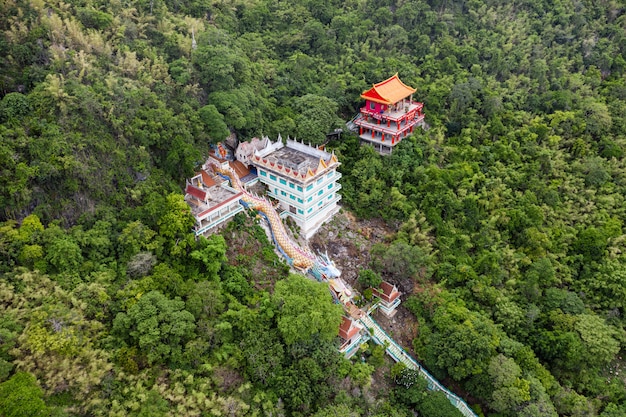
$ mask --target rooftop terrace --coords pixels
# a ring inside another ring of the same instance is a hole
[[[283,166],[300,172],[305,174],[309,169],[313,170],[316,169],[319,163],[319,159],[303,152],[289,147],[284,147],[266,156],[269,161],[275,161]]]
[[[280,141],[269,143],[267,147],[260,151],[255,152],[253,162],[266,168],[284,174],[300,181],[306,181],[310,179],[332,167],[337,167],[339,163],[335,155],[319,149],[288,139],[286,146]]]
[[[241,198],[242,193],[234,190],[229,187],[222,187],[221,185],[224,181],[220,178],[216,176],[212,176],[204,170],[193,177],[191,181],[187,183],[185,198],[191,209],[192,214],[197,220],[201,220],[216,209],[236,199]]]
[[[233,200],[241,198],[241,194],[221,187],[213,187],[209,193],[207,193],[208,198],[206,202],[193,198],[186,198],[186,201],[189,203],[193,216],[199,219],[207,215],[212,211]]]

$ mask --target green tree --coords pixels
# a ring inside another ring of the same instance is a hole
[[[616,329],[609,325],[600,317],[594,314],[579,314],[573,327],[578,333],[584,345],[584,356],[588,367],[601,367],[606,365],[612,361],[620,350],[620,344],[616,339],[617,333]]]
[[[154,239],[156,233],[139,220],[137,220],[127,224],[123,229],[118,238],[121,253],[120,254],[121,258],[126,260],[137,254],[141,251],[157,251],[161,243]]]
[[[224,308],[224,296],[220,289],[219,283],[208,281],[201,281],[193,285],[195,286],[188,292],[190,293],[185,303],[186,310],[193,314],[196,320],[204,319],[207,320],[216,318],[218,314],[222,312]]]
[[[329,404],[331,399],[337,394],[338,389],[335,377],[339,372],[342,359],[333,343],[315,336],[308,340],[297,342],[288,347],[288,357],[292,357],[291,363],[277,378],[275,388],[277,394],[284,399],[287,406],[290,410],[309,414],[314,411]]]
[[[259,129],[259,124],[258,114],[261,110],[255,101],[254,92],[247,88],[229,89],[221,91],[216,91],[209,96],[209,100],[224,117],[224,121],[228,126],[240,131],[250,130],[255,131]]]
[[[31,214],[23,219],[19,229],[19,238],[22,242],[27,243],[36,243],[40,242],[43,233],[45,229],[37,215]]]
[[[6,94],[0,102],[0,121],[5,122],[13,120],[18,120],[30,113],[32,109],[29,102],[28,97],[20,93],[14,92]]]
[[[585,259],[597,261],[603,257],[607,246],[607,237],[600,228],[598,229],[592,226],[579,231],[577,240],[573,246],[574,250],[583,255]]]
[[[428,388],[427,381],[415,370],[404,368],[395,379],[397,386],[393,392],[393,396],[394,400],[411,408],[414,408],[422,402],[426,395]]]
[[[585,103],[585,118],[587,131],[592,135],[597,138],[605,134],[610,130],[612,123],[612,119],[606,104],[598,101],[590,100]]]
[[[398,280],[415,277],[422,268],[427,268],[431,261],[429,255],[421,248],[417,246],[411,245],[403,241],[396,241],[389,245],[377,244],[373,246],[371,252],[373,269],[391,277],[392,278]]]
[[[0,415],[7,417],[18,417],[43,416],[50,415],[50,411],[43,400],[43,391],[39,386],[35,378],[32,374],[25,372],[18,372],[8,380],[0,384]]]
[[[191,252],[190,257],[201,262],[205,269],[206,279],[213,280],[218,279],[218,275],[223,263],[227,261],[226,255],[226,243],[224,239],[221,235],[211,235],[208,239],[201,236],[198,241],[198,249]]]
[[[189,207],[184,200],[182,195],[178,193],[172,193],[166,197],[165,205],[162,216],[158,219],[159,230],[162,235],[167,238],[172,239],[188,233],[193,225],[193,219],[190,212]]]
[[[5,314],[0,320],[0,381],[3,381],[7,379],[14,365],[12,363],[14,358],[9,352],[15,347],[19,333],[21,329],[19,325],[13,317],[9,314]]]
[[[168,415],[169,407],[169,403],[157,392],[151,389],[146,396],[146,401],[142,405],[139,411],[133,414],[139,417],[166,416]]]
[[[312,94],[308,94],[295,100],[294,107],[298,115],[295,120],[296,124],[296,130],[295,135],[298,140],[302,140],[306,143],[317,145],[324,143],[328,133],[330,133],[341,124],[337,116],[338,106],[336,102],[329,98]]]
[[[598,270],[591,274],[585,274],[581,279],[576,282],[574,287],[577,292],[584,293],[587,299],[587,303],[593,308],[598,308],[607,311],[626,307],[626,264],[620,259],[612,259],[604,262],[599,266]],[[581,299],[580,304],[583,304]]]
[[[217,109],[214,105],[210,104],[201,108],[198,112],[199,117],[203,124],[205,133],[207,134],[212,143],[215,143],[224,140],[230,133],[228,127],[224,121],[224,117]]]
[[[306,341],[317,335],[323,340],[332,340],[337,335],[343,311],[340,305],[334,304],[326,283],[315,282],[296,274],[292,274],[287,278],[276,283],[273,298],[278,310],[277,325],[283,339],[288,346],[300,341]]]
[[[113,332],[128,343],[141,349],[150,364],[155,364],[180,361],[184,343],[195,336],[194,331],[196,327],[193,315],[184,309],[184,302],[178,299],[171,300],[158,291],[152,291],[140,297],[138,302],[128,309],[127,313],[118,313],[113,322]]]
[[[246,85],[249,80],[252,65],[245,55],[238,48],[233,45],[229,45],[223,42],[225,39],[228,43],[229,34],[222,32],[211,35],[223,38],[212,45],[203,42],[192,55],[192,62],[197,70],[200,77],[201,82],[207,87],[209,92],[218,91],[227,91],[231,90],[233,86],[242,85]],[[216,28],[214,32],[219,32]]]
[[[70,236],[55,239],[48,244],[46,259],[50,264],[54,266],[57,272],[75,272],[82,263],[83,259],[81,248]]]
[[[379,274],[369,269],[364,269],[359,271],[358,278],[359,283],[365,288],[371,287],[378,288],[383,281]]]
[[[280,340],[279,334],[276,329],[272,330],[265,329],[261,330],[258,329],[252,332],[248,332],[241,341],[243,353],[246,360],[246,371],[253,381],[257,381],[266,386],[274,383],[277,377],[283,373],[283,368],[285,360],[285,356],[284,347]]]
[[[445,369],[448,374],[457,381],[487,372],[490,360],[496,354],[496,350],[499,345],[499,331],[491,321],[479,313],[468,310],[465,306],[455,302],[449,302],[444,306],[438,307],[434,314],[432,333],[426,343],[427,362],[440,369]]]
[[[421,402],[416,408],[421,415],[432,417],[461,417],[463,414],[455,407],[451,403],[443,392],[439,391],[428,391]]]
[[[513,410],[519,409],[520,405],[530,400],[530,386],[529,382],[521,378],[521,368],[516,364],[514,360],[503,355],[499,354],[491,359],[488,369],[489,375],[493,385],[493,392],[490,407],[496,411],[502,413]]]
[[[26,266],[32,269],[37,269],[45,273],[47,264],[44,258],[44,251],[42,246],[34,244],[36,245],[24,245],[21,250],[18,258],[21,265]]]
[[[626,417],[626,410],[623,406],[619,406],[614,403],[609,403],[604,409],[600,415],[600,417]]]
[[[352,408],[345,404],[339,404],[335,405],[331,405],[324,408],[313,414],[313,417],[359,417],[360,415],[358,411]]]
[[[194,224],[194,220],[191,214],[190,208],[184,200],[184,195],[177,193],[172,193],[165,198],[164,205],[161,212],[162,213],[157,222],[160,235],[165,238],[170,249],[171,256],[179,256],[185,253],[188,248],[192,244],[190,239],[193,237],[191,231]]]

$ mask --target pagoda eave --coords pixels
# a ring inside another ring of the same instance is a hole
[[[370,96],[371,95],[361,94],[360,98],[367,100],[381,104],[389,105],[393,105],[394,103],[388,100],[383,99]]]
[[[395,75],[382,82],[374,84],[371,89],[365,91],[361,94],[361,98],[379,103],[380,104],[392,105],[410,96],[417,90],[405,84],[399,79],[397,72]]]

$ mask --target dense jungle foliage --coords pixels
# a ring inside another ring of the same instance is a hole
[[[418,88],[430,128],[403,141],[391,156],[381,157],[348,132],[331,145],[341,157],[343,204],[360,217],[380,217],[396,227],[386,244],[375,245],[368,279],[382,277],[399,285],[420,329],[412,347],[425,366],[485,416],[626,416],[626,370],[622,359],[626,338],[625,198],[626,194],[626,6],[620,1],[525,0],[506,2],[487,0],[140,0],[129,2],[93,0],[5,0],[0,3],[0,397],[0,416],[54,415],[171,416],[184,415],[451,416],[456,414],[443,396],[428,392],[420,378],[385,361],[382,348],[371,346],[352,363],[337,354],[336,327],[342,311],[332,303],[323,285],[289,273],[252,217],[238,216],[222,234],[196,241],[190,231],[193,223],[180,188],[204,157],[209,145],[234,132],[244,140],[256,135],[291,135],[317,144],[359,110],[361,91],[397,72],[405,83]]]

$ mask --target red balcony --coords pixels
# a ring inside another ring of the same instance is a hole
[[[377,112],[368,108],[365,106],[360,109],[360,113],[371,117],[377,120],[396,122],[412,118],[416,113],[420,114],[423,107],[423,103],[414,101],[407,101],[403,108],[400,102],[395,108],[393,107],[382,112]]]

